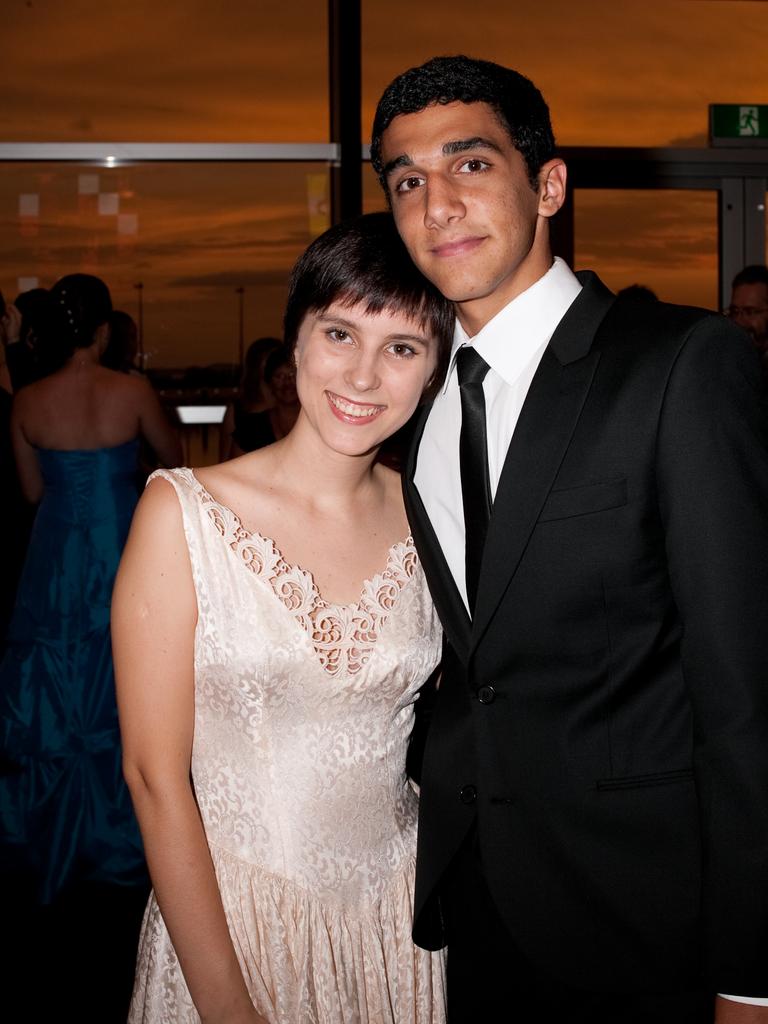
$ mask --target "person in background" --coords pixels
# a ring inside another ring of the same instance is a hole
[[[760,354],[764,370],[768,375],[768,265],[751,265],[742,269],[733,279],[730,305],[725,311],[726,315],[748,333],[754,346]]]
[[[264,367],[264,383],[273,397],[273,405],[260,412],[236,415],[232,441],[231,457],[264,447],[286,436],[295,424],[299,411],[299,400],[296,389],[296,374],[292,354],[284,345],[267,355]]]
[[[201,1020],[235,1024],[354,1024],[440,1024],[444,1020],[442,956],[417,950],[410,937],[417,797],[406,776],[406,751],[418,691],[440,660],[441,637],[409,533],[398,474],[376,462],[378,446],[408,419],[423,396],[439,385],[452,330],[452,309],[412,266],[388,214],[374,214],[330,229],[314,241],[292,272],[285,322],[286,345],[294,357],[301,408],[293,430],[274,444],[214,467],[161,473],[150,481],[136,514],[115,588],[113,623],[117,682],[127,777],[143,833],[154,889],[143,928],[130,1021],[135,1024],[192,1024]]]
[[[32,518],[30,507],[24,499],[16,471],[12,448],[10,427],[12,404],[13,387],[6,359],[5,333],[9,318],[4,300],[0,293],[0,333],[4,342],[0,347],[0,492],[3,496],[0,505],[0,531],[4,541],[4,552],[0,577],[0,659],[5,648],[6,633],[15,601],[16,590],[22,569]]]
[[[38,508],[9,637],[9,650],[0,667],[0,718],[5,757],[18,760],[19,774],[0,788],[0,830],[7,852],[18,848],[26,865],[36,869],[41,902],[49,902],[75,877],[119,873],[119,867],[105,853],[113,837],[118,847],[131,833],[125,822],[109,823],[114,811],[107,794],[128,811],[127,794],[112,775],[119,749],[109,646],[109,606],[112,582],[137,496],[132,486],[139,437],[145,437],[166,465],[179,460],[181,448],[148,382],[108,370],[99,364],[109,336],[110,295],[102,280],[77,273],[61,279],[50,293],[63,368],[21,389],[15,396],[11,420],[12,443],[19,479],[26,500]],[[56,772],[42,773],[38,763],[48,762],[56,751]],[[81,784],[95,803],[88,814],[82,805]],[[49,801],[51,791],[71,792],[71,800]],[[38,717],[43,693],[48,713],[42,722]],[[81,757],[83,746],[93,749],[93,759]],[[135,856],[128,845],[127,861]]]
[[[109,338],[101,359],[101,364],[110,369],[125,373],[136,373],[138,369],[136,363],[138,352],[138,329],[136,323],[128,313],[121,310],[113,310],[109,320]]]
[[[108,287],[97,277],[77,273],[61,278],[51,291],[53,338],[60,349],[61,369],[22,388],[13,399],[10,433],[23,496],[37,509],[0,670],[0,751],[6,771],[0,778],[0,872],[8,890],[23,892],[30,905],[55,906],[74,899],[76,906],[70,925],[80,935],[90,907],[111,907],[132,892],[145,894],[146,870],[140,837],[120,768],[121,758],[110,641],[110,603],[113,581],[136,501],[135,474],[139,438],[146,438],[164,465],[174,464],[182,457],[179,442],[148,382],[104,368],[99,363],[108,339],[111,302]],[[55,954],[59,963],[77,948],[67,945]]]
[[[4,296],[0,293],[0,387],[10,395],[13,389],[7,364],[6,351],[7,341],[8,311]]]
[[[626,299],[630,299],[637,302],[653,302],[658,301],[658,295],[649,287],[639,283],[635,283],[618,290],[617,295]]]
[[[270,336],[264,336],[253,341],[246,351],[238,395],[227,408],[221,427],[220,438],[220,459],[223,461],[233,456],[233,433],[252,415],[257,415],[273,405],[274,399],[264,378],[265,363],[271,353],[280,349],[282,345],[280,339]]]
[[[11,421],[12,395],[21,388],[60,367],[63,356],[50,340],[51,309],[48,289],[36,288],[19,294],[12,305],[3,303],[0,315],[0,340],[2,344],[2,368],[0,376],[0,402],[2,406],[2,459],[3,503],[1,516],[6,550],[0,587],[0,657],[3,651],[7,630],[15,601],[16,592],[26,553],[33,517],[33,508],[24,498],[16,469],[11,440]]]
[[[8,370],[13,391],[17,391],[25,385],[41,378],[59,368],[63,357],[61,347],[52,336],[52,309],[48,291],[42,287],[19,293],[13,304],[6,305],[0,324],[0,335],[4,347]]]

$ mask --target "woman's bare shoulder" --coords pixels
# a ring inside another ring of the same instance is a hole
[[[40,379],[27,384],[15,391],[13,396],[14,406],[22,409],[31,406],[35,406],[38,401],[56,388],[58,373],[54,373]]]
[[[195,476],[200,484],[214,500],[234,511],[249,528],[253,527],[263,532],[264,521],[273,507],[278,496],[273,483],[274,475],[274,461],[267,449],[261,449],[219,464],[193,469]]]
[[[187,564],[186,547],[182,509],[179,497],[173,484],[165,477],[158,475],[149,481],[140,498],[133,517],[130,534],[123,561],[131,563],[136,559],[141,561],[150,556],[158,564],[169,564],[181,557],[182,563]]]
[[[145,376],[137,374],[128,374],[105,367],[98,367],[96,372],[99,384],[104,388],[118,395],[139,399],[154,393],[151,382]]]
[[[220,463],[193,469],[195,475],[203,486],[210,490],[209,485],[214,486],[260,488],[271,475],[273,456],[267,447],[243,455]]]
[[[181,522],[181,510],[178,496],[174,484],[164,474],[160,473],[153,476],[148,482],[140,498],[133,521],[151,519],[164,522],[170,529],[175,529]]]

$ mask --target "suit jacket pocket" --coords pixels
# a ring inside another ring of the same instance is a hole
[[[597,789],[601,791],[642,788],[663,785],[692,780],[693,776],[693,769],[678,769],[664,772],[597,780],[596,785]]]
[[[627,502],[627,482],[625,478],[551,491],[539,518],[539,523],[578,516],[624,506]]]

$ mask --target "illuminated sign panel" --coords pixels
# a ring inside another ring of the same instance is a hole
[[[768,146],[768,104],[714,104],[709,106],[710,116],[710,144],[714,146],[723,146],[747,148]]]

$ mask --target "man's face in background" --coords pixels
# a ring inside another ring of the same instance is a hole
[[[730,318],[748,332],[756,348],[763,354],[768,353],[768,284],[758,282],[737,285],[733,290],[729,312]]]

